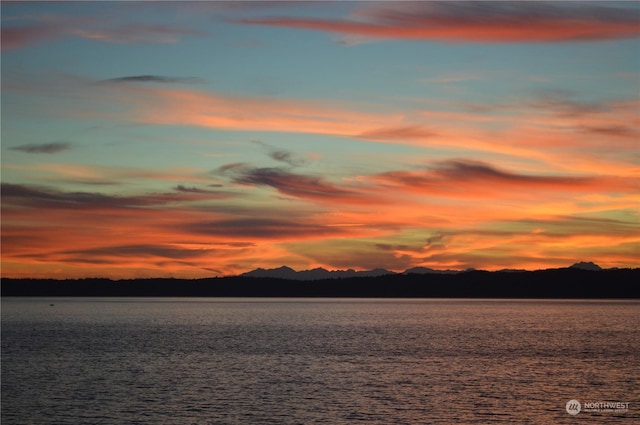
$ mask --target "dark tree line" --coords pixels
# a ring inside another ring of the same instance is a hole
[[[555,298],[570,299],[625,298],[629,299],[640,298],[640,269],[615,269],[596,271],[573,269],[554,269],[528,272],[498,272],[472,271],[454,274],[393,274],[377,277],[364,277],[303,281],[269,278],[234,277],[212,278],[190,280],[174,279],[151,279],[113,280],[96,278],[72,280],[35,279],[1,279],[1,296],[142,296],[245,297],[358,297],[389,298]]]

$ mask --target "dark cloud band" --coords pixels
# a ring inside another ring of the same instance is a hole
[[[10,149],[17,151],[34,154],[52,154],[57,153],[71,149],[72,147],[71,143],[61,142],[53,142],[55,143],[35,144],[30,144],[13,147]]]
[[[100,81],[106,83],[159,83],[164,84],[181,83],[196,84],[205,82],[201,79],[196,77],[173,77],[157,75],[136,75],[132,76],[128,76],[113,78]]]

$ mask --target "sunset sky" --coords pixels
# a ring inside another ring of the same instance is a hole
[[[640,3],[628,2],[132,2],[16,3],[3,1],[1,70],[2,202],[2,277],[200,277],[232,275],[260,267],[403,270],[418,266],[440,269],[533,269],[568,266],[577,261],[594,261],[602,267],[640,267]]]

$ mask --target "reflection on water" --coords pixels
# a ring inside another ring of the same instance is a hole
[[[28,299],[2,298],[2,424],[103,424],[124,423],[155,424],[448,424],[527,423],[531,424],[630,423],[640,420],[640,400],[637,379],[640,375],[639,302],[624,301],[415,300],[206,299]],[[570,399],[586,401],[618,401],[631,403],[627,412],[582,412],[572,417],[564,408]]]

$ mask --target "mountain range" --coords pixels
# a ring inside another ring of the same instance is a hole
[[[336,279],[359,277],[376,277],[388,275],[403,274],[455,274],[464,272],[473,271],[473,269],[468,269],[463,271],[457,270],[438,270],[425,267],[417,267],[411,268],[399,273],[380,268],[362,271],[357,271],[352,269],[344,270],[329,270],[322,268],[316,268],[309,270],[297,271],[287,266],[282,266],[278,268],[268,269],[260,268],[241,274],[240,277],[269,278],[284,279],[306,281],[313,280]],[[568,268],[593,271],[599,271],[603,268],[592,262],[578,262]],[[523,272],[527,270],[504,269],[499,272]]]
[[[9,296],[90,296],[111,297],[130,296],[177,297],[255,297],[420,298],[528,298],[587,299],[640,299],[640,268],[628,269],[609,268],[604,270],[592,262],[579,262],[569,267],[531,271],[521,270],[503,270],[493,272],[469,269],[464,271],[446,270],[435,270],[421,267],[409,269],[399,273],[378,269],[365,271],[312,269],[298,272],[286,266],[269,270],[260,269],[237,276],[217,277],[196,279],[142,278],[124,280],[114,280],[103,278],[65,279],[23,279],[1,278],[0,283],[0,292],[3,298]]]

